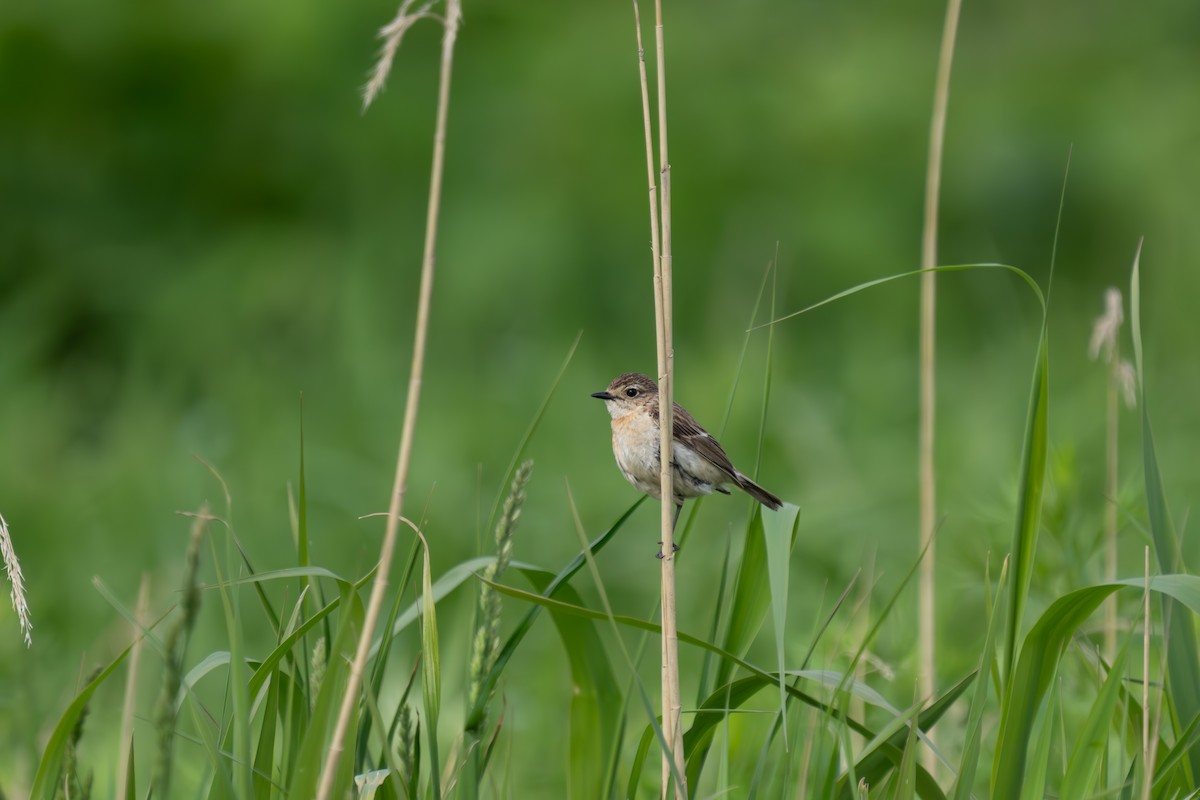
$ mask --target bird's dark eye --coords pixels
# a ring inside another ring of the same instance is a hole
[[[637,396],[639,392],[636,388],[631,387],[625,390],[625,395],[631,398]]]

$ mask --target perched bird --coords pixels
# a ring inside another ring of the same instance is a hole
[[[638,490],[656,499],[661,498],[659,400],[658,386],[650,377],[636,373],[627,373],[615,378],[604,391],[592,393],[593,397],[604,400],[611,419],[613,450],[617,464],[626,479]],[[675,517],[677,521],[684,500],[717,492],[730,494],[723,484],[731,484],[741,489],[768,508],[776,511],[783,505],[780,499],[737,470],[716,439],[703,429],[683,407],[673,403],[673,500],[677,507]]]

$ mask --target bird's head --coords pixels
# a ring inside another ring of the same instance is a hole
[[[592,393],[592,397],[604,400],[608,411],[614,419],[639,411],[649,406],[656,406],[658,401],[658,387],[653,379],[638,373],[627,373],[614,378],[605,391]]]

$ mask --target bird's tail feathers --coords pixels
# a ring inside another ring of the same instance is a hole
[[[760,503],[772,510],[777,510],[781,508],[783,503],[781,499],[759,485],[742,473],[738,472],[736,477],[740,488]]]

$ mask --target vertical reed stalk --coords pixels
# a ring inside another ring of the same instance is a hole
[[[658,172],[656,176],[648,84],[638,2],[633,1],[636,24],[650,200],[659,389],[660,463],[662,561],[661,566],[662,649],[662,708],[663,732],[669,750],[663,754],[662,777],[662,797],[668,797],[668,788],[674,778],[677,798],[687,798],[682,742],[675,593],[672,472],[673,410],[672,279],[670,181],[666,111],[664,26],[661,0],[655,2],[656,79],[658,126]]]
[[[1119,289],[1110,287],[1105,294],[1105,311],[1095,320],[1089,344],[1089,355],[1093,360],[1102,359],[1107,365],[1105,501],[1104,529],[1105,547],[1105,580],[1110,583],[1116,580],[1118,567],[1118,509],[1117,504],[1119,452],[1119,397],[1122,392],[1131,408],[1135,399],[1132,389],[1131,368],[1120,358],[1119,333],[1124,321],[1123,300]],[[1115,595],[1105,601],[1104,656],[1110,663],[1116,655],[1117,604]]]
[[[322,773],[317,800],[327,800],[331,796],[336,771],[343,749],[351,712],[357,702],[375,628],[382,609],[406,491],[422,381],[436,252],[436,245],[444,165],[447,120],[454,47],[461,18],[461,0],[447,0],[445,14],[441,19],[443,31],[435,130],[423,257],[410,375],[397,465],[378,568],[360,636]],[[436,731],[429,731],[430,736],[436,736]]]
[[[936,482],[934,455],[935,433],[935,368],[936,284],[934,271],[922,274],[920,302],[919,387],[919,536],[921,548],[928,549],[925,558],[921,561],[918,585],[918,641],[919,645],[918,692],[923,699],[933,696],[935,679],[935,553],[933,539],[936,521]],[[937,241],[940,186],[950,79],[961,0],[948,0],[936,78],[930,129],[923,225],[921,267],[930,270],[937,265]],[[922,763],[929,770],[936,768],[936,759],[931,749],[923,748]]]
[[[1115,582],[1117,578],[1118,558],[1117,538],[1118,526],[1117,504],[1118,484],[1118,457],[1119,409],[1118,398],[1120,382],[1120,363],[1114,335],[1113,351],[1109,359],[1109,368],[1106,409],[1105,543],[1106,548],[1105,578],[1107,582]],[[1115,592],[1105,603],[1104,656],[1111,664],[1117,652],[1117,600]]]

